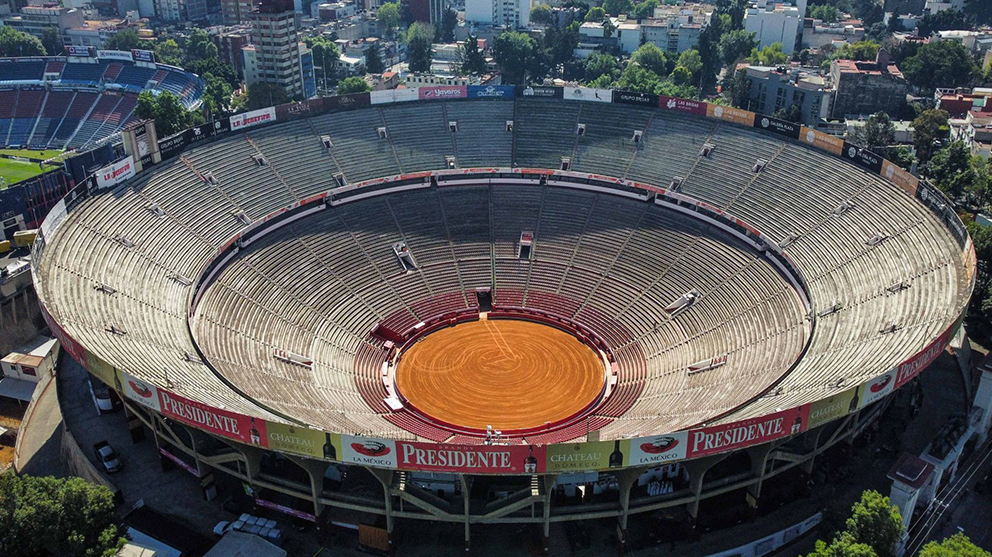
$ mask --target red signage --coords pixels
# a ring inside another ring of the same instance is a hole
[[[210,432],[248,444],[259,446],[267,446],[267,438],[264,420],[251,418],[247,416],[211,407],[164,390],[158,389],[162,414],[186,422]]]
[[[425,471],[495,474],[527,474],[543,472],[545,461],[545,446],[511,445],[507,446],[485,445],[452,445],[397,441],[397,468]]]
[[[707,112],[707,103],[693,100],[671,97],[659,95],[659,108],[674,111],[688,113],[705,116]]]
[[[801,432],[805,429],[809,405],[798,408],[793,408],[749,420],[697,429],[689,432],[688,458],[695,458],[723,452],[743,447],[762,443]]]
[[[262,499],[256,498],[255,502],[258,506],[278,511],[288,515],[307,520],[312,522],[316,522],[316,515],[302,511]]]
[[[936,339],[923,351],[903,363],[899,365],[896,375],[896,379],[895,388],[899,388],[917,375],[931,363],[938,358],[948,345],[951,331],[954,327],[952,327],[943,333]]]

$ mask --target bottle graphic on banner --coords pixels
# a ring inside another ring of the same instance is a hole
[[[802,420],[801,416],[797,416],[792,426],[791,433],[794,434],[801,432]]]
[[[620,440],[615,440],[615,444],[613,452],[610,454],[608,464],[610,468],[620,468],[623,464],[623,455],[620,449]]]
[[[860,387],[855,388],[855,394],[850,404],[848,413],[851,413],[855,411],[859,408],[859,397]]]
[[[260,445],[261,438],[259,432],[255,426],[255,418],[253,417],[249,420],[251,420],[251,426],[249,434],[251,444],[256,445],[256,446]]]
[[[332,460],[336,460],[336,450],[334,446],[331,441],[330,433],[325,431],[325,443],[323,447],[323,455],[325,459]]]
[[[534,447],[531,444],[529,455],[525,458],[524,469],[524,473],[535,473],[537,468],[537,460],[533,454]]]

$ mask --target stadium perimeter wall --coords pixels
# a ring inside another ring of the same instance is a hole
[[[445,86],[338,96],[267,108],[204,124],[158,141],[158,155],[140,159],[142,169],[175,156],[191,146],[246,128],[323,113],[389,103],[474,98],[507,99],[526,97],[617,103],[681,112],[762,130],[831,153],[890,180],[937,215],[957,239],[973,290],[975,277],[975,257],[973,244],[951,203],[937,189],[876,154],[813,129],[739,109],[690,100],[638,93],[577,87]],[[684,461],[770,442],[840,419],[880,400],[915,377],[942,353],[960,326],[965,312],[964,307],[953,323],[920,352],[881,375],[832,397],[747,420],[619,441],[624,457],[622,467],[645,466]],[[537,446],[472,446],[376,439],[329,432],[339,462],[390,469],[481,474],[521,474],[605,470],[615,442],[609,441]],[[100,380],[120,390],[130,400],[160,414],[224,438],[289,454],[323,460],[324,431],[248,416],[201,404],[112,367],[70,337],[52,316],[40,298],[42,314],[65,350]],[[68,214],[90,195],[119,186],[137,173],[132,155],[98,171],[59,202],[43,222],[35,244],[36,262],[42,257],[46,237],[50,237]],[[347,191],[401,188],[416,180],[437,180],[453,172],[442,171],[382,178],[345,186],[299,202],[268,217],[295,216],[297,210],[315,211]],[[659,188],[603,176],[585,175],[588,182],[608,189],[647,190],[662,196],[678,195]],[[218,257],[244,236],[250,237],[264,221],[250,225],[217,252]],[[452,171],[487,179],[504,173],[495,168],[478,171]],[[696,209],[732,222],[733,217],[697,202]],[[531,169],[530,173],[548,176],[568,174],[545,169]],[[530,454],[537,459],[536,467],[523,467]],[[526,169],[512,169],[523,179]]]

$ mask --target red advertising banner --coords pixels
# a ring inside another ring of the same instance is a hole
[[[948,345],[952,331],[957,328],[952,326],[931,343],[926,349],[903,363],[897,368],[895,386],[896,390],[917,375],[931,363],[938,358]]]
[[[513,445],[507,446],[481,445],[452,445],[397,441],[397,468],[423,471],[498,474],[529,474],[544,472],[546,447],[542,446]]]
[[[317,520],[314,514],[305,512],[283,505],[258,498],[256,498],[255,502],[258,506],[271,509],[292,516],[314,522]]]
[[[199,473],[195,468],[176,456],[172,454],[164,448],[160,446],[159,452],[168,459],[173,462],[177,465],[198,478],[200,477]]]
[[[674,111],[694,114],[703,116],[707,116],[707,103],[693,100],[670,97],[663,95],[659,95],[659,108]]]
[[[762,443],[804,431],[809,411],[809,404],[798,408],[793,408],[753,419],[703,428],[689,431],[688,458],[696,458],[748,446]]]
[[[158,388],[161,410],[164,415],[180,420],[210,432],[248,444],[259,446],[267,446],[266,424],[264,420],[252,418],[225,410],[217,409]]]
[[[39,304],[41,309],[42,315],[45,321],[55,336],[59,341],[62,348],[75,360],[85,367],[86,363],[85,351],[82,346],[66,333],[63,329],[50,314],[44,304]]]

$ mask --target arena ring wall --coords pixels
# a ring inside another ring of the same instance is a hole
[[[624,467],[688,460],[786,438],[864,409],[912,379],[942,352],[959,325],[974,283],[974,247],[941,193],[877,156],[812,130],[736,109],[642,94],[584,89],[439,87],[414,90],[421,103],[395,92],[338,97],[240,115],[158,142],[165,159],[132,179],[111,169],[73,191],[45,220],[36,243],[35,279],[46,319],[72,356],[135,404],[224,438],[299,456],[326,458],[317,448],[331,440],[331,460],[373,467],[492,474],[560,472],[557,442],[588,457],[567,470],[602,469],[619,441]],[[413,338],[417,325],[479,314],[469,293],[490,288],[496,313],[569,323],[602,345],[614,365],[609,394],[583,420],[493,445],[415,417],[382,379],[389,347]],[[417,261],[417,272],[404,273],[390,246],[402,238]],[[534,231],[534,256],[522,262],[514,251],[523,231]],[[665,308],[695,288],[699,299],[682,312]]]

